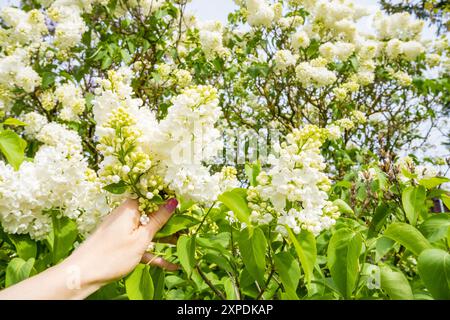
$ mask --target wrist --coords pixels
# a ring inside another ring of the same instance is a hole
[[[99,289],[105,284],[99,278],[95,276],[95,269],[92,269],[83,259],[71,256],[56,266],[57,272],[62,275],[64,281],[64,285],[70,296],[75,299],[81,299],[85,298]]]

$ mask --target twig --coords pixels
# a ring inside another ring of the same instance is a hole
[[[202,278],[209,287],[213,290],[215,294],[221,298],[222,300],[226,300],[226,298],[223,293],[216,288],[206,276],[201,270],[199,266],[197,264],[196,269]]]
[[[256,299],[257,300],[259,300],[261,298],[268,287],[269,284],[275,272],[275,270],[276,269],[272,268],[271,273],[270,273],[265,285],[264,288],[261,289]]]
[[[196,235],[204,223],[207,217],[216,203],[217,202],[214,202],[209,209],[206,214],[203,218],[201,222],[197,228],[195,232]]]

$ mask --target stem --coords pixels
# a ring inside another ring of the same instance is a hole
[[[194,234],[197,234],[200,229],[204,223],[207,217],[212,209],[216,203],[217,202],[214,202],[209,209],[206,214],[203,218],[201,222],[197,228]]]
[[[202,278],[205,282],[214,292],[217,296],[223,300],[226,300],[226,298],[224,294],[215,287],[202,271],[198,265],[196,265],[196,269]]]
[[[239,297],[241,297],[242,296],[240,287],[239,276],[239,271],[238,271],[235,263],[233,262],[232,261],[232,266],[234,270],[235,280],[235,284],[239,293]],[[233,228],[231,224],[230,225],[231,245],[232,255],[235,256],[236,256],[236,251],[233,234]]]
[[[264,287],[264,288],[261,289],[256,299],[257,300],[259,300],[261,298],[268,287],[269,284],[275,272],[275,270],[276,269],[272,268],[268,278]]]

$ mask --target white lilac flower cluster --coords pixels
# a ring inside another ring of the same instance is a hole
[[[140,99],[132,98],[133,93],[130,86],[131,76],[129,69],[123,68],[117,71],[110,71],[108,79],[98,80],[101,86],[94,101],[94,116],[97,123],[96,133],[100,143],[98,148],[105,158],[100,165],[99,173],[106,185],[115,186],[121,185],[126,188],[127,194],[139,198],[141,212],[152,212],[164,199],[174,195],[180,198],[193,200],[202,203],[214,201],[219,193],[236,184],[236,173],[226,168],[221,172],[212,175],[205,163],[211,163],[222,146],[221,136],[215,125],[221,115],[216,90],[209,86],[189,87],[173,99],[167,115],[163,120],[157,121],[153,113],[144,105]]]
[[[30,63],[29,54],[25,49],[18,48],[9,56],[0,57],[0,102],[0,106],[4,105],[5,107],[8,105],[6,97],[1,95],[2,90],[4,90],[5,94],[16,87],[20,88],[27,92],[33,92],[35,88],[41,83],[41,78],[32,68],[29,64]]]
[[[1,33],[0,33],[2,40],[7,41],[12,46],[16,43],[23,45],[39,42],[42,40],[42,36],[48,33],[44,15],[38,10],[31,10],[27,12],[11,7],[6,7],[0,12],[0,17],[8,28],[6,29],[1,29]]]
[[[45,23],[45,16],[38,10],[33,10],[26,12],[16,8],[10,7],[5,7],[0,12],[0,17],[5,27],[0,29],[0,48],[2,49],[0,55],[0,110],[7,111],[11,108],[15,95],[13,91],[18,88],[23,90],[28,93],[34,91],[36,87],[40,85],[41,81],[41,77],[35,72],[31,66],[31,57],[34,51],[40,47],[43,36],[48,33]]]
[[[312,125],[308,125],[300,129],[296,129],[286,136],[286,141],[274,147],[278,155],[270,155],[268,160],[271,166],[268,171],[262,171],[257,177],[258,186],[249,188],[247,198],[251,212],[251,222],[258,224],[266,224],[275,219],[276,223],[276,231],[287,236],[286,226],[298,234],[303,228],[317,235],[323,230],[332,226],[339,215],[338,208],[329,201],[327,192],[330,187],[330,181],[324,172],[325,166],[324,159],[321,154],[320,147],[329,135],[329,129],[321,129]]]
[[[207,58],[213,58],[216,56],[227,57],[230,51],[223,46],[223,28],[222,24],[218,21],[208,21],[199,24],[199,37],[200,43],[205,54]]]
[[[411,40],[419,40],[420,35],[422,31],[424,25],[424,21],[415,19],[411,15],[406,12],[398,13],[391,15],[384,15],[379,11],[374,18],[374,25],[376,29],[379,39],[388,39]]]
[[[164,4],[166,0],[128,0],[126,4],[128,7],[133,8],[137,8],[144,17],[148,16],[160,9]]]
[[[89,13],[92,9],[93,4],[98,3],[105,5],[110,1],[108,0],[85,0],[81,1],[75,0],[54,0],[46,11],[48,15],[56,24],[54,35],[54,45],[61,50],[69,49],[77,45],[81,40],[83,34],[86,30],[86,25],[82,17],[83,13],[87,12]]]
[[[24,161],[17,171],[7,164],[0,162],[0,221],[4,230],[12,234],[28,234],[34,239],[39,240],[45,238],[51,229],[52,221],[52,215],[65,216],[76,221],[79,231],[84,234],[90,232],[96,225],[101,217],[110,212],[105,192],[102,192],[100,181],[94,171],[88,168],[87,162],[83,155],[80,136],[76,133],[59,124],[51,122],[47,123],[40,114],[31,113],[24,116],[23,121],[31,120],[28,124],[27,133],[43,144],[36,153],[33,161]]]
[[[270,26],[276,17],[279,16],[281,8],[280,4],[271,5],[270,6],[266,0],[246,0],[245,5],[246,3],[247,15],[247,20],[250,25],[255,27],[262,26],[266,26],[266,27]]]
[[[295,68],[297,80],[304,86],[312,85],[317,87],[329,85],[333,84],[337,78],[334,72],[326,68],[327,62],[324,58],[319,58],[306,62],[302,62]]]
[[[74,84],[70,82],[58,86],[55,91],[54,94],[55,97],[62,106],[59,116],[62,120],[69,121],[76,121],[79,119],[79,115],[85,110],[85,100],[82,94],[81,89]]]
[[[319,51],[322,57],[323,57],[329,61],[339,60],[342,61],[346,61],[353,53],[356,47],[351,43],[339,41],[334,43],[330,42],[325,43],[319,47]]]
[[[298,54],[294,54],[289,50],[280,50],[278,51],[277,51],[274,58],[275,66],[276,70],[283,71],[292,66],[295,66],[296,62],[299,58]]]

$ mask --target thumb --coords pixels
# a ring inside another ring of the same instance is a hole
[[[153,239],[154,235],[161,229],[173,214],[179,202],[173,198],[169,200],[155,212],[148,214],[149,221],[146,225],[141,227],[145,233]]]

